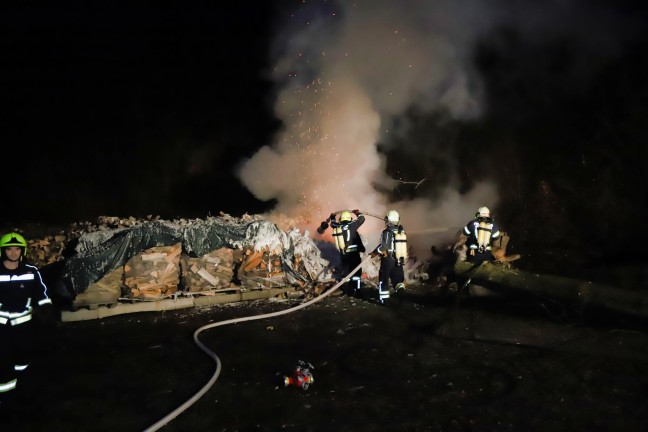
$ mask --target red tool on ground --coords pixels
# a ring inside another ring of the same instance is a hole
[[[311,371],[315,367],[311,364],[299,360],[298,365],[296,366],[292,376],[284,376],[284,384],[286,387],[291,385],[295,386],[300,387],[306,391],[311,383],[315,382]]]

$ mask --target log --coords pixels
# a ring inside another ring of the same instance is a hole
[[[246,261],[243,269],[245,272],[249,271],[253,269],[259,265],[263,259],[263,252],[261,251],[257,251],[249,255]]]
[[[218,286],[220,284],[219,283],[218,279],[213,276],[208,272],[204,269],[200,269],[197,273],[199,275],[208,282],[214,287]]]
[[[530,273],[496,264],[485,262],[476,266],[468,262],[457,260],[454,266],[454,272],[459,277],[477,282],[481,281],[491,286],[515,290],[531,294],[544,296],[577,304],[593,306],[613,312],[644,318],[648,317],[648,294],[642,291],[634,291],[622,289],[613,286],[558,276],[544,274]]]

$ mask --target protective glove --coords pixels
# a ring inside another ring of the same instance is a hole
[[[331,213],[329,217],[329,221],[331,221],[335,220],[336,217],[335,213]]]
[[[356,216],[358,216],[360,213],[361,212],[357,209],[355,209],[351,212]]]

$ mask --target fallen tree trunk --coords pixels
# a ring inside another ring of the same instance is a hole
[[[454,271],[457,276],[464,279],[470,278],[472,282],[481,282],[490,287],[499,287],[552,298],[558,300],[566,301],[578,304],[582,306],[593,306],[615,312],[644,318],[648,317],[648,293],[641,291],[634,291],[622,289],[612,286],[558,276],[543,274],[530,273],[496,264],[485,262],[476,266],[468,262],[457,260],[454,266]]]

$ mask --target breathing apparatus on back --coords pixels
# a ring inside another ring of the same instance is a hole
[[[487,207],[480,207],[477,212],[475,216],[479,225],[478,224],[477,231],[477,247],[478,251],[482,253],[490,249],[490,244],[494,220],[491,216],[490,211]]]
[[[403,227],[400,224],[400,214],[395,210],[390,210],[385,217],[385,222],[388,228],[393,231],[394,241],[394,256],[398,263],[402,265],[408,257],[407,246],[407,237]]]

